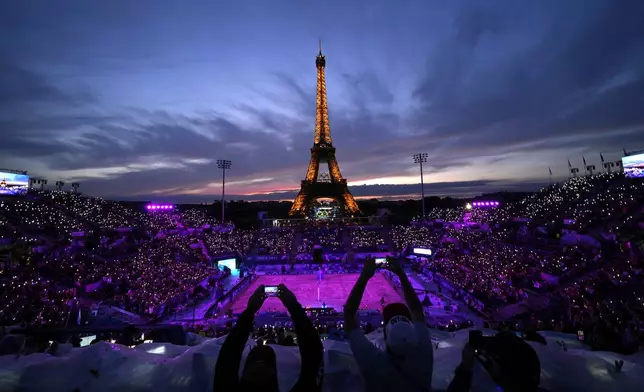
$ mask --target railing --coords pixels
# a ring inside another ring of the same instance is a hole
[[[479,314],[487,320],[491,315],[487,312],[486,305],[484,302],[474,297],[469,293],[453,283],[440,274],[432,271],[431,277],[424,272],[418,273],[419,276],[424,276],[430,279],[435,283],[447,290],[448,290],[460,293],[461,298],[467,305],[467,300],[474,304],[478,306],[468,305],[468,306]],[[454,300],[446,296],[442,296],[445,298],[449,298],[451,302]]]
[[[62,328],[30,327],[24,328],[16,328],[9,331],[10,334],[17,335],[24,335],[28,337],[34,337],[41,341],[57,341],[61,343],[68,342],[71,337],[83,337],[95,335],[100,335],[104,336],[104,340],[113,339],[117,340],[117,343],[130,346],[142,342],[136,337],[150,332],[153,341],[164,342],[179,345],[184,345],[188,344],[187,335],[179,325],[152,325],[150,326],[73,326]]]
[[[234,298],[250,285],[255,278],[255,275],[248,275],[244,278],[220,298],[216,300],[214,304],[209,307],[204,316],[205,318],[209,318],[213,317],[215,312],[219,308],[221,311],[226,306],[232,302]]]
[[[139,325],[144,324],[148,321],[144,317],[117,307],[115,306],[111,306],[107,305],[102,309],[107,312],[107,317],[112,317],[130,324]]]

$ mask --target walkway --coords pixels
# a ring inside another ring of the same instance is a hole
[[[194,320],[200,320],[204,319],[206,312],[216,301],[213,293],[210,297],[196,304],[194,308]],[[193,306],[186,306],[184,309],[169,317],[166,321],[172,322],[177,321],[193,321]],[[222,281],[224,288],[224,292],[228,292],[241,280],[237,277],[230,276],[223,279]]]
[[[482,329],[484,321],[479,314],[471,310],[462,300],[454,299],[444,294],[434,294],[439,296],[441,301],[448,303],[457,303],[459,307],[458,313],[464,318],[473,321],[475,326]],[[430,291],[434,293],[438,293],[438,286],[435,282],[424,279],[415,272],[408,270],[407,275],[413,287],[417,290],[421,289]],[[442,318],[445,314],[444,312],[440,311],[435,314],[435,318]],[[424,296],[419,295],[422,301],[423,297]]]
[[[415,290],[419,290],[437,292],[438,288],[437,284],[433,282],[423,280],[416,272],[411,271],[407,271],[406,273]]]

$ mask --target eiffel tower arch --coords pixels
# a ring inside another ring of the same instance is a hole
[[[342,176],[335,155],[336,150],[332,143],[328,114],[325,74],[326,61],[320,46],[316,59],[317,77],[316,112],[316,121],[313,147],[311,149],[311,156],[305,179],[301,183],[301,188],[291,207],[289,215],[294,216],[308,214],[312,204],[319,198],[329,198],[338,202],[345,214],[353,215],[360,212],[354,198],[348,189],[347,182]]]

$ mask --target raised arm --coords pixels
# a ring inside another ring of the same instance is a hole
[[[301,359],[301,366],[299,379],[290,391],[308,391],[315,392],[320,390],[323,381],[324,369],[324,355],[322,342],[316,329],[295,296],[284,284],[279,286],[279,297],[287,309],[295,327]]]
[[[402,287],[405,300],[412,316],[412,321],[417,322],[426,322],[422,304],[401,265],[399,260],[392,259],[388,261],[388,268],[398,276]]]
[[[364,373],[383,367],[383,352],[368,340],[360,329],[357,317],[357,312],[369,279],[374,275],[376,268],[375,259],[368,258],[356,283],[352,290],[344,307],[345,329],[346,329],[350,347],[358,365]]]
[[[366,260],[361,273],[348,298],[344,306],[345,328],[348,334],[355,329],[359,329],[359,325],[357,321],[357,312],[365,291],[368,282],[374,275],[376,270],[375,259],[368,257]]]
[[[239,382],[239,370],[242,354],[251,332],[255,314],[259,311],[265,299],[264,290],[264,286],[260,285],[251,296],[247,307],[239,318],[236,324],[226,338],[220,350],[215,367],[214,383],[214,387],[213,391],[220,392],[237,391]]]

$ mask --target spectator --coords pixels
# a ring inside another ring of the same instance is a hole
[[[264,291],[265,287],[261,284],[250,297],[247,308],[243,313],[223,344],[216,363],[214,385],[214,392],[252,391],[273,392],[279,391],[277,376],[276,359],[274,351],[269,345],[258,345],[249,352],[241,379],[238,379],[239,367],[243,351],[253,326],[254,316],[260,309],[266,297]],[[321,389],[324,371],[323,348],[320,338],[314,326],[292,292],[285,285],[279,285],[278,296],[291,315],[300,347],[301,361],[300,377],[291,390],[293,392],[315,392]]]
[[[401,303],[388,304],[383,311],[386,350],[382,351],[369,342],[359,327],[356,314],[369,279],[374,276],[377,267],[374,258],[368,258],[358,279],[344,307],[345,323],[351,349],[365,380],[366,391],[391,391],[395,390],[416,391],[430,391],[433,366],[433,350],[421,303],[398,261],[392,260],[389,268],[399,277],[408,307]]]
[[[472,371],[475,359],[475,353],[470,343],[467,343],[462,352],[462,360],[455,371],[454,377],[448,387],[447,392],[466,392],[470,390],[472,382]]]
[[[541,368],[539,359],[535,350],[522,339],[510,332],[504,331],[498,333],[493,337],[483,337],[479,330],[474,332],[479,332],[479,338],[474,340],[471,333],[470,344],[479,351],[481,356],[485,358],[482,364],[492,378],[504,392],[535,392],[539,389]]]

